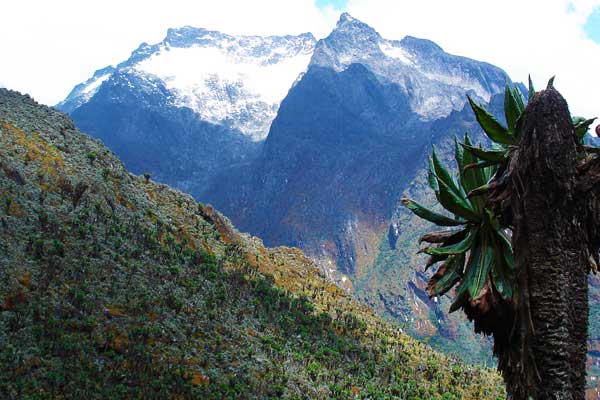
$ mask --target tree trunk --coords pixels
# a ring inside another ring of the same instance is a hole
[[[541,399],[585,399],[586,345],[588,322],[587,278],[588,270],[588,238],[585,231],[586,203],[577,198],[576,184],[578,153],[577,140],[573,129],[567,104],[557,91],[550,88],[535,95],[528,105],[524,115],[522,139],[509,168],[513,192],[511,203],[513,219],[513,244],[518,280],[517,311],[508,346],[500,356],[500,364],[507,386],[508,398],[516,400]]]

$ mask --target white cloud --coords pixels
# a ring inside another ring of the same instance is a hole
[[[588,39],[581,28],[594,8],[600,5],[600,0],[510,0],[498,1],[464,0],[443,1],[429,0],[350,0],[348,7],[351,14],[376,28],[386,38],[401,38],[407,35],[430,39],[442,46],[447,52],[489,62],[502,68],[516,81],[527,82],[527,77],[530,73],[537,89],[543,88],[550,77],[556,75],[555,87],[567,98],[572,113],[587,116],[600,116],[600,97],[597,90],[600,86],[600,45]]]
[[[0,37],[11,39],[0,41],[0,78],[7,87],[29,93],[41,102],[53,104],[63,99],[74,85],[88,78],[96,69],[123,61],[142,42],[155,43],[163,39],[167,28],[185,25],[198,26],[234,34],[295,34],[311,30],[318,38],[327,35],[338,18],[337,11],[330,7],[318,9],[312,0],[222,0],[216,1],[162,0],[109,0],[92,2],[88,0],[20,0],[6,3],[3,7]],[[585,37],[582,26],[593,8],[600,5],[600,0],[514,0],[496,1],[464,0],[443,1],[435,0],[350,0],[347,9],[353,15],[374,27],[386,38],[400,39],[407,34],[433,40],[449,52],[489,62],[505,69],[514,80],[525,81],[530,72],[538,88],[542,87],[550,76],[557,75],[556,86],[569,101],[572,112],[586,116],[600,115],[597,89],[600,85],[600,46]]]

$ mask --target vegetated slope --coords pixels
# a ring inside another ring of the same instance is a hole
[[[436,353],[400,332],[397,326],[382,321],[327,280],[299,250],[291,248],[266,249],[259,239],[238,234],[224,217],[182,193],[129,174],[118,159],[102,145],[76,130],[70,118],[19,94],[0,89],[0,398],[321,398],[494,399],[503,397],[498,375],[491,371],[464,365]]]

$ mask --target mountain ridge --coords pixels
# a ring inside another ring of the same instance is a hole
[[[467,94],[484,103],[496,99],[509,78],[502,70],[489,64],[448,54],[432,42],[408,37],[398,41],[385,39],[372,28],[349,15],[342,15],[338,24],[329,36],[316,42],[307,70],[296,79],[279,105],[265,141],[243,140],[243,133],[217,124],[201,124],[193,121],[191,108],[181,107],[169,100],[169,87],[157,77],[155,85],[135,74],[132,78],[124,71],[122,93],[131,94],[122,102],[113,102],[119,95],[112,80],[103,81],[96,96],[71,113],[79,127],[100,138],[120,155],[129,169],[136,173],[151,172],[156,180],[171,184],[222,210],[242,230],[261,237],[268,246],[287,245],[300,247],[316,261],[326,275],[348,291],[357,293],[385,315],[407,324],[412,334],[425,337],[448,331],[447,349],[470,355],[468,341],[479,342],[458,316],[439,318],[441,304],[422,301],[423,293],[412,255],[388,256],[389,233],[398,230],[396,241],[406,243],[406,233],[397,226],[398,200],[422,167],[432,144],[441,143],[445,155],[449,154],[452,144],[447,141],[450,132],[461,135],[468,129],[477,135],[477,125],[466,104]],[[391,268],[383,259],[394,259],[399,273],[387,274]],[[207,33],[189,28],[192,40]],[[452,343],[463,336],[467,337],[458,348]],[[486,355],[478,358],[488,360],[490,352],[477,345]],[[143,46],[142,54],[156,54]],[[145,96],[160,89],[161,94]]]

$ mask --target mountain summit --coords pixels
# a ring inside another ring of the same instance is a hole
[[[373,39],[380,38],[380,36],[373,28],[359,20],[353,17],[348,13],[346,12],[341,14],[334,31],[338,33],[344,32],[356,38],[366,39],[371,38]]]
[[[172,185],[197,195],[206,189],[212,179],[223,170],[247,163],[254,158],[277,113],[280,103],[299,76],[308,66],[316,40],[310,33],[293,36],[231,36],[220,32],[186,26],[178,29],[169,29],[163,42],[151,45],[143,42],[127,60],[114,67],[107,67],[98,71],[87,81],[75,87],[70,95],[56,107],[70,113],[80,128],[99,138],[119,155],[131,171],[139,174],[149,172],[155,179]]]
[[[429,120],[447,116],[453,111],[462,109],[466,101],[465,92],[480,101],[489,102],[492,96],[503,90],[505,84],[509,79],[505,72],[492,65],[449,54],[433,42],[408,36],[399,41],[384,39],[371,27],[345,13],[341,17],[332,33],[326,38],[318,42],[310,64],[330,68],[339,72],[344,70],[350,65],[355,63],[365,65],[379,77],[399,86],[403,92],[409,95],[411,108],[424,119]]]

